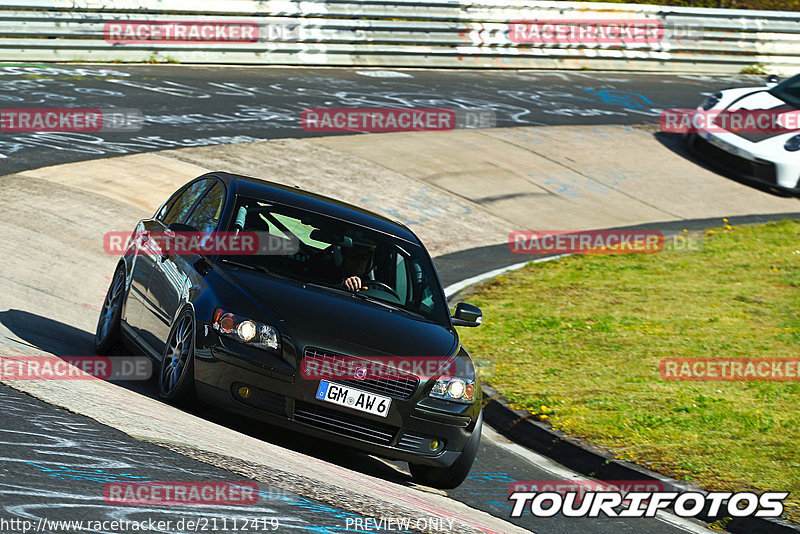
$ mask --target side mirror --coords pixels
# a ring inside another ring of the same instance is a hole
[[[482,311],[477,307],[460,301],[456,306],[453,316],[452,322],[454,326],[477,327],[482,323]]]
[[[167,230],[165,233],[169,235],[170,232],[177,233],[194,233],[198,232],[198,229],[192,226],[181,223],[172,223],[167,226]],[[167,260],[170,255],[175,253],[169,242],[167,242],[163,248],[161,256],[161,262]]]
[[[773,74],[766,77],[765,82],[767,87],[773,87],[779,83],[779,80],[778,76]]]
[[[192,226],[186,224],[180,223],[171,223],[167,228],[172,231],[177,232],[198,232],[198,229]]]

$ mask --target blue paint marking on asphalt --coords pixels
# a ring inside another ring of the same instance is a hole
[[[113,473],[107,472],[102,469],[90,469],[78,470],[62,466],[51,467],[42,465],[35,462],[24,462],[28,465],[37,469],[51,477],[64,480],[81,480],[100,483],[117,482],[135,482],[148,481],[151,477],[136,475],[129,473]],[[260,499],[275,500],[313,512],[325,513],[327,517],[332,517],[343,520],[350,519],[364,519],[364,516],[348,512],[295,495],[288,493],[277,494],[272,492],[260,490],[259,495]],[[363,531],[353,527],[309,526],[303,528],[308,532],[323,534],[335,532],[346,531],[356,534],[365,534],[376,530]],[[412,531],[400,530],[395,530],[391,532],[410,534]],[[239,486],[239,483],[231,482],[231,485]]]
[[[472,472],[466,477],[470,480],[500,481],[506,481],[513,482],[517,480],[517,479],[511,477],[508,473],[502,472]]]
[[[41,465],[34,462],[24,462],[28,465],[36,468],[50,477],[63,480],[81,480],[97,482],[101,483],[110,482],[135,481],[148,480],[148,476],[140,476],[128,473],[111,473],[107,472],[102,469],[90,469],[78,470],[62,466],[50,467]]]
[[[368,530],[363,530],[352,527],[345,526],[343,527],[304,527],[307,532],[314,532],[322,534],[328,534],[334,532],[342,532],[344,531],[355,534],[373,534],[379,531],[372,527]],[[391,532],[401,534],[412,534],[413,531],[391,529]]]
[[[654,106],[655,104],[642,94],[628,91],[610,90],[596,90],[592,88],[584,88],[584,91],[590,92],[606,104],[614,105],[631,109],[640,109],[645,107],[644,103]]]
[[[572,198],[578,198],[580,195],[576,191],[578,188],[578,186],[574,185],[575,180],[572,179],[573,184],[568,183],[561,181],[547,180],[542,183],[547,186],[555,188],[555,193],[557,194],[566,196]]]
[[[354,513],[348,512],[320,503],[315,502],[309,499],[288,493],[276,494],[262,491],[258,491],[261,498],[279,501],[293,506],[297,506],[306,510],[317,512],[322,512],[330,514],[330,516],[338,519],[357,518],[363,517]]]
[[[379,196],[364,197],[360,199],[361,203],[366,204],[375,210],[387,213],[392,217],[408,226],[421,223],[437,217],[443,217],[469,214],[472,210],[470,206],[456,200],[444,198],[435,198],[430,196],[431,189],[423,188],[417,192],[409,195],[403,199],[395,199]],[[414,215],[414,219],[409,218],[412,211]]]
[[[552,188],[554,193],[571,198],[579,198],[581,193],[591,192],[605,195],[611,193],[613,187],[620,185],[621,181],[638,178],[638,175],[617,167],[615,169],[602,172],[590,172],[586,174],[587,178],[540,175],[528,174],[535,179],[549,178],[541,183]]]
[[[364,519],[364,516],[338,509],[325,504],[315,502],[309,499],[288,493],[275,493],[258,491],[261,498],[274,500],[313,512],[327,513],[327,517],[332,517],[343,520],[350,519]],[[356,533],[363,532],[354,528],[340,527],[327,527],[316,526],[305,528],[310,532],[316,532],[323,534],[331,532],[346,531]],[[394,530],[391,532],[406,533],[410,534],[411,531],[400,530]]]

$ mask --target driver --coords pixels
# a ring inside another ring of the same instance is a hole
[[[342,264],[339,271],[344,279],[342,283],[347,289],[354,292],[364,289],[369,289],[363,284],[366,282],[368,273],[371,269],[374,250],[374,246],[354,243],[352,247],[342,248]]]

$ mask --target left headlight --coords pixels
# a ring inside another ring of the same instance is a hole
[[[276,329],[269,325],[257,322],[247,318],[226,311],[220,308],[216,308],[212,327],[220,334],[239,342],[259,348],[271,350],[278,350],[280,346],[280,338]]]
[[[475,398],[475,380],[456,377],[442,376],[437,379],[430,393],[431,397],[439,398],[445,400],[466,403],[472,403]]]
[[[787,140],[784,145],[784,149],[788,151],[795,152],[800,150],[800,135],[796,135]]]

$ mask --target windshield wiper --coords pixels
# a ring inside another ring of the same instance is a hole
[[[406,310],[393,304],[362,293],[352,291],[339,286],[333,285],[323,284],[311,281],[304,281],[302,283],[329,290],[332,290],[338,293],[353,296],[367,301],[372,302],[391,309],[406,311]]]
[[[385,301],[369,295],[358,292],[354,292],[353,295],[360,299],[375,303],[388,308],[401,311],[418,317],[425,318],[424,315],[421,314],[408,309],[402,306]]]
[[[220,258],[220,261],[229,264],[246,269],[264,273],[272,274],[267,268],[259,265],[253,265],[239,262],[225,258]]]
[[[397,306],[382,300],[362,293],[356,292],[350,292],[351,294],[360,299],[370,301],[388,308],[400,310],[401,308]]]

